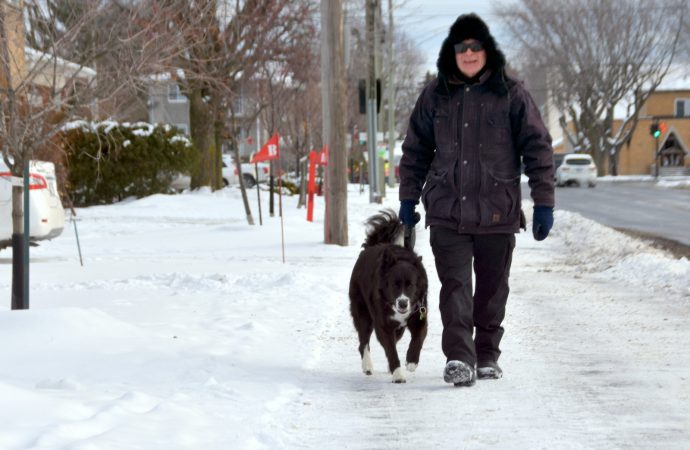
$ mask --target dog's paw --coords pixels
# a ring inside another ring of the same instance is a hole
[[[407,371],[412,372],[414,372],[416,369],[418,365],[417,363],[407,362],[406,365]]]
[[[368,348],[364,350],[364,354],[362,358],[362,371],[367,375],[372,375],[373,371],[373,363],[372,361],[370,352]]]
[[[406,381],[404,373],[401,367],[397,367],[399,368],[396,368],[392,375],[393,380],[393,383],[405,383]]]

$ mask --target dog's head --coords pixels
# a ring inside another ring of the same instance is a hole
[[[406,317],[421,306],[426,304],[427,282],[426,274],[421,263],[421,258],[409,251],[409,257],[401,258],[389,254],[384,258],[385,262],[382,267],[383,271],[383,283],[382,288],[387,309],[400,316]]]

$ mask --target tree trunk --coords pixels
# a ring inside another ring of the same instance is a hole
[[[213,190],[221,189],[224,187],[222,179],[222,164],[223,142],[223,135],[224,127],[222,122],[219,120],[214,123],[214,133],[215,151],[213,157],[213,165],[212,182]]]
[[[198,153],[198,160],[197,167],[193,171],[191,179],[191,188],[197,188],[203,186],[212,186],[212,178],[214,157],[216,152],[215,145],[214,123],[210,105],[202,100],[202,94],[200,89],[194,89],[190,94],[189,100],[190,104],[190,134],[194,145]]]
[[[321,7],[322,33],[322,103],[324,122],[324,140],[328,147],[329,156],[327,170],[325,228],[325,240],[326,244],[348,245],[347,208],[347,151],[345,143],[345,124],[346,110],[343,51],[343,23],[342,4],[340,0],[322,0]]]
[[[250,207],[247,193],[244,181],[244,177],[242,175],[240,155],[239,151],[239,147],[233,138],[232,144],[233,148],[232,149],[234,158],[233,158],[236,165],[242,198],[248,224],[253,225],[255,224],[253,218]]]
[[[610,156],[609,161],[609,165],[610,175],[617,176],[619,173],[618,163],[619,161],[619,151],[614,151],[616,152],[609,152]]]

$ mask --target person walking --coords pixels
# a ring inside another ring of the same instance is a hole
[[[509,275],[516,234],[527,226],[521,207],[520,170],[522,161],[534,204],[532,233],[539,242],[547,237],[553,224],[554,190],[554,166],[551,139],[533,99],[521,83],[506,73],[506,61],[484,21],[474,13],[457,17],[442,45],[437,63],[438,75],[424,87],[411,114],[400,163],[399,216],[404,225],[414,226],[419,219],[414,210],[421,199],[426,212],[425,225],[430,228],[430,241],[441,286],[440,309],[443,327],[442,348],[447,360],[443,380],[456,386],[473,386],[476,379],[497,379],[502,377],[502,370],[498,364],[506,304],[509,292]],[[476,287],[472,293],[472,269],[475,273]]]

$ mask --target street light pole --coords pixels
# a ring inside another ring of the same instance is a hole
[[[370,203],[379,203],[380,199],[378,177],[378,170],[376,145],[377,137],[377,122],[376,118],[377,98],[376,71],[376,62],[375,47],[376,43],[375,30],[375,14],[377,7],[377,0],[366,0],[366,37],[368,44],[368,76],[366,86],[366,94],[367,101],[366,105],[367,125],[368,165],[368,169],[370,192]]]

